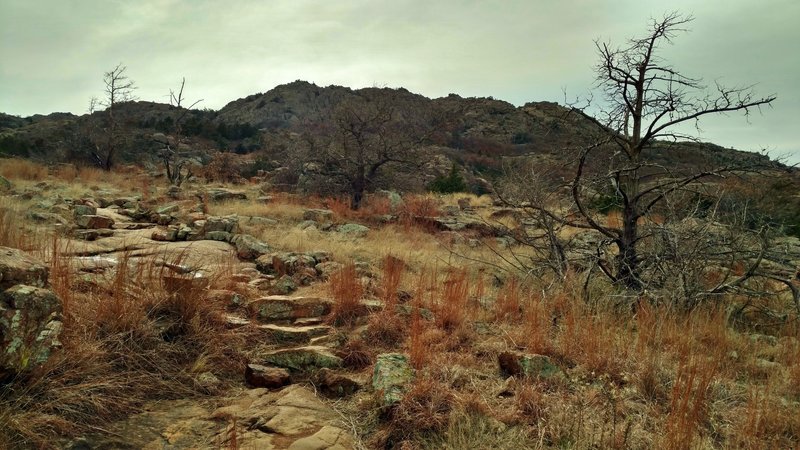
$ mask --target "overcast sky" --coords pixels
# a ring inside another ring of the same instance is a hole
[[[58,111],[85,113],[91,96],[102,94],[102,74],[122,62],[138,86],[139,99],[166,102],[169,89],[178,87],[181,77],[186,77],[188,100],[205,99],[199,106],[218,109],[230,101],[299,79],[325,85],[404,87],[432,98],[454,93],[464,96],[491,96],[517,104],[546,100],[563,102],[565,89],[569,97],[585,94],[593,82],[594,38],[622,42],[625,38],[645,32],[648,17],[662,16],[666,7],[694,15],[690,31],[662,53],[687,74],[730,85],[754,85],[758,95],[778,94],[773,107],[746,120],[739,115],[703,122],[701,138],[725,146],[749,150],[768,149],[774,155],[792,153],[792,162],[800,162],[800,52],[800,0],[673,0],[669,2],[637,0],[461,0],[321,0],[0,0],[0,111],[23,116]]]

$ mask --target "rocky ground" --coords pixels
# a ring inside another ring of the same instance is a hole
[[[389,192],[373,198],[378,208],[355,214],[331,200],[277,196],[253,186],[132,187],[130,180],[109,180],[90,186],[48,181],[14,180],[4,187],[0,258],[0,334],[5,350],[0,363],[6,388],[0,417],[20,431],[32,408],[21,408],[17,391],[40,376],[58,378],[70,353],[80,349],[76,336],[90,336],[109,353],[109,343],[156,340],[148,350],[190,354],[173,367],[160,359],[156,369],[111,365],[124,380],[155,371],[162,385],[100,422],[70,432],[51,416],[84,417],[69,408],[50,407],[38,440],[19,431],[7,438],[15,445],[79,449],[124,448],[248,448],[281,449],[422,448],[681,447],[681,442],[703,447],[788,445],[800,436],[800,425],[790,412],[798,408],[800,373],[796,318],[788,307],[780,325],[734,330],[714,310],[686,320],[653,310],[629,317],[568,301],[576,295],[567,284],[541,295],[498,271],[504,249],[525,253],[504,225],[518,214],[485,198],[402,198]],[[788,238],[781,241],[784,258],[774,263],[789,271],[800,259],[800,242]],[[138,322],[109,330],[100,319],[131,317],[139,301],[144,305]],[[752,299],[759,305],[750,316],[774,317],[775,305]],[[45,404],[51,393],[33,397]],[[105,306],[123,304],[108,315]],[[59,388],[82,386],[73,380]]]

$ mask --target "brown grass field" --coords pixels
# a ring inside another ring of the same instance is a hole
[[[597,281],[588,303],[583,298],[584,273],[570,273],[563,279],[531,279],[509,270],[489,246],[450,245],[439,233],[409,221],[383,224],[374,218],[389,212],[388,202],[377,198],[355,213],[342,200],[274,194],[270,203],[247,200],[207,204],[209,215],[265,216],[278,221],[273,225],[243,224],[242,229],[281,251],[327,250],[345,268],[327,280],[301,288],[298,294],[314,293],[332,298],[335,307],[328,321],[344,337],[342,345],[350,372],[369,375],[374,358],[382,352],[408,353],[417,376],[406,396],[389,415],[381,414],[372,393],[367,392],[331,403],[354,427],[359,448],[446,449],[586,448],[652,448],[675,449],[738,448],[769,449],[798,448],[800,429],[800,326],[788,300],[724,296],[688,312],[643,296],[634,307],[619,306],[617,289]],[[164,267],[153,257],[121,256],[116,272],[81,273],[68,255],[71,245],[59,230],[28,221],[25,212],[44,199],[85,197],[107,191],[120,195],[138,195],[156,204],[177,203],[165,197],[168,184],[132,170],[109,173],[68,166],[50,169],[24,160],[0,160],[0,171],[20,192],[47,183],[40,195],[0,197],[0,246],[21,248],[46,261],[50,268],[50,283],[64,304],[63,349],[42,368],[11,381],[0,392],[0,448],[58,448],[64,438],[103,430],[108,423],[130,416],[150,400],[185,398],[212,399],[241,384],[242,367],[254,350],[254,335],[246,328],[227,329],[222,318],[231,307],[208,296],[212,289],[234,289],[247,298],[259,295],[230,279],[239,268],[225,261],[210,267],[210,287],[176,288],[165,282]],[[499,373],[497,356],[508,350],[547,355],[567,376],[548,379],[507,378]],[[326,231],[298,229],[305,208],[332,209],[336,223],[363,223],[372,229],[363,239],[345,239]],[[433,215],[462,196],[408,195],[404,209],[408,215]],[[208,391],[197,385],[195,375],[212,369],[224,381],[221,391]],[[379,300],[383,308],[364,318],[357,311],[364,300]],[[247,191],[249,198],[257,198],[258,185],[228,186]],[[189,194],[178,204],[186,211],[198,201]],[[164,339],[165,321],[181,339]],[[473,205],[490,207],[491,199],[471,197]],[[783,321],[759,312],[768,308],[785,315]],[[356,262],[371,268],[369,276],[358,272]],[[744,313],[734,314],[746,302],[749,306]]]

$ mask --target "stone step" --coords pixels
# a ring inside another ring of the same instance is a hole
[[[273,324],[259,325],[257,328],[269,337],[273,342],[283,344],[308,344],[314,338],[327,335],[331,332],[332,328],[324,325],[298,326],[284,326]]]
[[[308,372],[324,368],[337,368],[342,367],[343,362],[341,358],[333,354],[329,348],[320,346],[305,346],[293,348],[275,350],[261,355],[261,365],[280,367],[288,369],[293,372]]]
[[[291,321],[303,318],[320,318],[330,313],[333,303],[330,299],[326,299],[318,297],[294,297],[279,295],[274,295],[253,300],[247,304],[252,315],[262,322]]]

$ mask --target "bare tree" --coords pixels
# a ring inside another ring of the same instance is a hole
[[[316,171],[329,177],[337,179],[344,183],[350,196],[350,206],[354,211],[361,207],[365,192],[373,186],[378,176],[390,165],[414,167],[422,164],[421,149],[442,123],[427,117],[423,118],[423,113],[413,121],[387,100],[359,96],[343,101],[334,110],[332,119],[315,121],[304,125],[305,159],[314,166]]]
[[[103,74],[103,81],[105,86],[104,97],[98,100],[95,96],[91,99],[89,110],[91,114],[98,106],[105,108],[107,122],[104,130],[105,138],[104,142],[95,142],[95,151],[91,155],[95,163],[100,167],[109,171],[113,165],[116,150],[118,145],[119,131],[119,124],[115,114],[118,104],[134,100],[133,92],[136,88],[135,83],[125,74],[127,67],[120,63],[113,69]]]
[[[176,155],[176,151],[171,146],[168,138],[165,142],[158,142],[164,146],[161,152],[161,156],[167,178],[170,183],[176,186],[180,186],[185,181],[193,176],[189,160],[180,158]],[[174,122],[174,127],[177,143],[180,144],[183,136],[183,122],[193,107],[203,101],[202,99],[197,100],[187,107],[183,107],[184,98],[185,76],[181,82],[180,87],[177,93],[171,89],[169,95],[170,105],[178,109],[179,113]]]
[[[572,179],[567,181],[573,206],[569,214],[560,214],[541,204],[532,204],[532,208],[565,225],[597,231],[616,249],[613,264],[601,258],[599,268],[616,283],[637,291],[647,287],[642,278],[644,260],[639,250],[652,235],[652,229],[644,232],[640,228],[650,215],[671,202],[672,197],[700,191],[704,182],[742,172],[753,166],[753,160],[747,162],[735,161],[695,170],[686,170],[657,163],[651,156],[660,152],[669,152],[680,146],[678,141],[695,139],[681,130],[684,124],[697,124],[705,116],[735,112],[747,114],[774,101],[776,96],[756,97],[750,87],[726,87],[716,83],[710,90],[701,79],[686,76],[659,56],[659,50],[685,29],[692,17],[671,12],[660,19],[651,21],[649,32],[643,37],[630,39],[624,47],[615,47],[608,43],[595,41],[600,61],[597,66],[597,82],[606,102],[598,117],[591,116],[582,108],[573,107],[571,111],[581,115],[597,126],[599,138],[579,151]],[[591,204],[601,195],[613,197],[620,211],[619,223],[610,223],[599,219]],[[661,213],[674,213],[674,209],[669,208]]]

